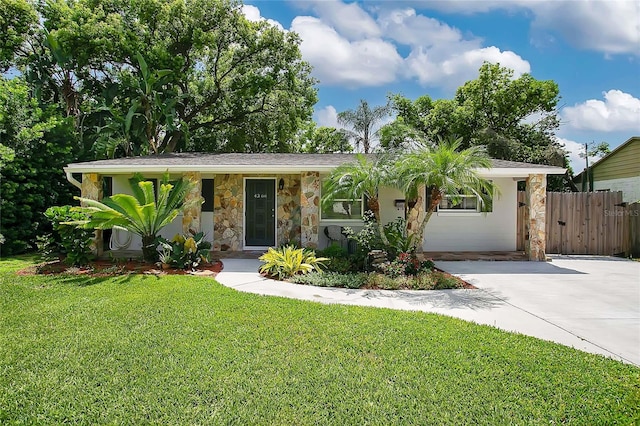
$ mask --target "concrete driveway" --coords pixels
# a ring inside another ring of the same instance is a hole
[[[446,271],[459,276],[495,298],[489,307],[478,306],[462,310],[454,308],[454,316],[572,346],[585,351],[603,354],[640,366],[640,262],[607,257],[587,256],[565,256],[555,255],[550,262],[436,262],[437,266]]]

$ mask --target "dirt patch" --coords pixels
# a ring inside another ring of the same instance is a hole
[[[155,264],[148,263],[138,260],[128,260],[125,262],[115,262],[108,260],[96,260],[83,267],[72,267],[60,261],[46,262],[26,268],[17,272],[18,275],[57,275],[61,274],[70,275],[85,275],[91,277],[101,277],[134,274],[161,275],[193,275],[214,277],[223,269],[223,265],[221,261],[215,260],[209,263],[199,265],[195,270],[187,270],[171,268],[165,269]]]

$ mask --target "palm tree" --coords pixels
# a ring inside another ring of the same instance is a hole
[[[157,255],[156,247],[157,243],[156,239],[159,231],[174,220],[180,213],[203,202],[202,198],[198,197],[185,201],[186,195],[198,184],[194,181],[181,178],[173,182],[169,182],[169,174],[165,173],[159,187],[158,196],[156,200],[153,182],[147,181],[140,174],[136,174],[128,181],[134,195],[118,194],[104,198],[101,202],[85,198],[75,197],[85,205],[77,209],[84,212],[89,216],[87,221],[73,223],[85,228],[96,229],[110,229],[114,227],[119,227],[140,236],[142,240],[142,248],[144,261],[155,262]]]
[[[343,130],[347,136],[355,141],[356,151],[361,143],[365,153],[369,153],[371,145],[371,137],[375,135],[373,128],[380,120],[389,115],[389,106],[378,106],[371,109],[366,100],[360,100],[360,104],[356,110],[349,110],[339,113],[337,117],[338,123],[343,126],[347,126],[351,128]]]
[[[352,199],[361,199],[365,197],[367,201],[367,208],[373,212],[377,223],[380,236],[384,244],[388,244],[383,228],[380,215],[380,208],[378,200],[378,192],[380,187],[391,182],[391,165],[383,155],[378,156],[375,161],[362,154],[357,154],[355,162],[343,164],[333,170],[325,181],[323,188],[323,206],[332,205],[335,199],[345,198]]]
[[[404,191],[405,195],[411,206],[407,218],[407,234],[412,236],[412,243],[419,252],[422,247],[424,230],[433,213],[445,195],[451,197],[452,201],[457,204],[461,201],[463,195],[474,195],[486,205],[491,205],[492,195],[496,189],[491,181],[481,177],[479,173],[479,169],[487,169],[492,166],[491,161],[482,147],[475,146],[459,151],[463,138],[456,139],[450,138],[445,140],[439,139],[438,143],[434,145],[422,142],[412,151],[400,156],[395,164],[396,178],[396,186]],[[430,202],[425,210],[425,202],[420,195],[423,187],[430,192]]]

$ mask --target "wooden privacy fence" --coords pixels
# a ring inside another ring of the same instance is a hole
[[[627,204],[622,202],[622,192],[580,192],[570,193],[548,192],[546,202],[546,252],[561,254],[627,255],[640,256],[640,203]],[[525,192],[518,192],[517,243],[518,250],[524,250],[525,238]]]

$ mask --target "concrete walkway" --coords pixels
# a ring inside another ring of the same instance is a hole
[[[476,286],[478,290],[404,291],[338,289],[300,285],[264,279],[257,272],[260,262],[255,259],[223,259],[224,270],[215,277],[223,285],[245,292],[320,302],[431,312],[459,318],[560,343],[584,351],[603,355],[640,366],[640,262],[604,257],[554,256],[552,262],[490,262],[476,261],[436,262],[438,267],[462,278]]]

